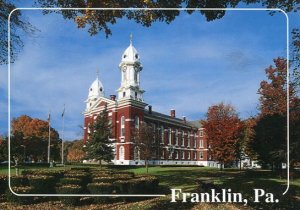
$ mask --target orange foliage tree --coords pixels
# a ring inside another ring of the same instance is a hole
[[[203,122],[203,126],[207,135],[209,144],[211,148],[211,153],[214,160],[218,161],[221,165],[221,171],[224,164],[229,164],[236,160],[236,144],[240,139],[242,128],[242,124],[233,106],[224,104],[225,103],[222,103],[209,107],[207,114],[207,119]]]
[[[46,160],[47,156],[48,137],[49,133],[49,125],[48,121],[43,120],[35,118],[32,118],[26,115],[23,115],[19,117],[12,120],[12,130],[13,140],[15,140],[21,144],[25,147],[25,156],[29,157],[34,160]],[[59,134],[55,129],[51,127],[50,131],[51,143],[51,159],[59,159]]]
[[[67,160],[71,162],[79,162],[84,158],[86,154],[83,149],[84,143],[83,145],[83,140],[80,140],[72,142],[72,144],[68,150],[67,155]]]

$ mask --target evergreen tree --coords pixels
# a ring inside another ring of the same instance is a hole
[[[105,107],[105,109],[101,112],[99,114],[96,119],[96,120],[90,127],[91,132],[89,135],[89,139],[86,146],[86,154],[88,159],[95,159],[100,161],[100,167],[102,167],[102,160],[108,162],[112,160],[114,158],[112,143],[109,139],[111,135],[111,125],[108,118],[108,114],[107,107]]]

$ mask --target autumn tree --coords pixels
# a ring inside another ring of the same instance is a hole
[[[35,118],[32,118],[26,115],[23,115],[19,117],[12,120],[12,137],[11,142],[15,141],[16,142],[26,148],[26,156],[33,158],[35,160],[39,159],[40,160],[46,160],[47,158],[48,137],[49,133],[49,125],[48,121],[43,120]],[[50,146],[51,144],[51,150],[50,154],[52,159],[59,159],[60,152],[59,151],[59,146],[60,142],[58,133],[55,129],[51,127],[50,132],[51,141]]]
[[[83,140],[77,140],[71,143],[73,144],[69,147],[67,155],[67,160],[70,162],[79,162],[84,158],[86,154],[83,149],[84,143],[83,145]]]
[[[111,125],[109,121],[107,107],[105,107],[105,109],[101,112],[100,112],[95,121],[95,122],[90,125],[91,134],[90,132],[89,137],[89,138],[86,144],[86,157],[89,159],[94,159],[99,160],[100,166],[101,168],[102,166],[102,161],[110,162],[114,157],[112,143],[109,138],[110,138],[111,134]]]
[[[299,135],[296,130],[299,125],[299,120],[300,104],[299,99],[296,94],[294,83],[287,84],[287,61],[282,58],[274,59],[275,66],[271,66],[265,70],[268,79],[261,82],[260,87],[258,91],[260,104],[259,109],[260,109],[260,113],[258,117],[256,126],[254,127],[255,133],[254,138],[253,147],[257,154],[260,161],[278,169],[281,168],[281,163],[286,162],[287,140],[287,91],[289,91],[289,98],[290,134],[290,150],[294,152],[296,148],[299,149]],[[291,159],[296,159],[295,154],[291,152]]]
[[[147,173],[148,173],[149,160],[151,160],[157,151],[159,151],[160,142],[159,139],[159,132],[156,131],[152,126],[145,123],[146,122],[141,122],[139,126],[135,128],[134,129],[133,133],[134,151],[135,154],[139,154],[138,158],[145,161],[145,165]]]
[[[211,152],[213,159],[219,162],[221,166],[221,171],[225,163],[226,165],[236,160],[236,145],[238,142],[241,135],[242,125],[241,127],[241,122],[236,111],[233,106],[224,104],[225,103],[221,103],[216,105],[210,106],[206,115],[207,119],[203,123],[203,127],[205,131],[208,138],[209,145],[211,146]]]

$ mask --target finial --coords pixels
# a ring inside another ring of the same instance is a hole
[[[130,33],[130,45],[132,45],[132,41],[133,37],[132,33]]]
[[[99,79],[99,69],[98,67],[96,73],[97,79]]]

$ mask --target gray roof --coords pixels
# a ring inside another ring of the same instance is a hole
[[[149,114],[148,110],[145,110],[145,116],[152,116],[157,118],[161,118],[175,123],[179,123],[185,125],[193,127],[200,128],[201,126],[200,120],[192,121],[186,121],[186,122],[182,119],[174,117],[176,118],[174,118],[168,115],[153,111],[151,112],[153,113]]]

